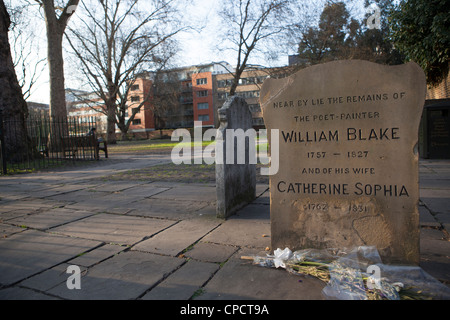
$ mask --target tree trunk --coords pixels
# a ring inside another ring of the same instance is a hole
[[[48,32],[47,37],[48,41],[48,59],[50,82],[50,114],[54,119],[58,119],[59,122],[67,119],[67,113],[65,95],[64,65],[62,47],[62,34],[59,34]]]
[[[122,141],[126,141],[129,140],[128,137],[128,133],[129,125],[128,127],[125,123],[125,119],[121,118],[122,119],[118,119],[118,121],[117,125],[121,133],[121,139]]]
[[[59,16],[57,16],[54,0],[42,0],[42,4],[44,9],[47,36],[48,52],[49,73],[50,79],[50,115],[53,117],[58,118],[58,121],[67,121],[67,114],[65,96],[64,71],[64,67],[62,43],[64,31],[71,16],[74,12],[80,0],[68,0],[66,5]]]
[[[230,89],[230,96],[234,96],[236,93],[236,92],[240,78],[242,74],[243,70],[243,67],[242,70],[239,66],[239,68],[236,68],[236,69],[233,80],[232,85]]]
[[[29,150],[30,145],[27,132],[26,121],[28,114],[27,104],[23,98],[20,86],[17,79],[11,55],[10,46],[8,38],[8,31],[10,24],[10,18],[5,6],[3,0],[0,0],[0,110],[4,123],[5,150],[9,160],[14,162],[23,161]]]
[[[116,132],[115,134],[116,128],[115,129],[116,123],[116,116],[115,114],[116,110],[116,106],[114,102],[110,100],[109,100],[106,106],[107,108],[107,131],[106,136],[108,145],[109,144],[115,144],[117,143],[116,138]]]
[[[55,152],[61,153],[62,157],[65,154],[62,152],[63,144],[63,138],[69,136],[65,95],[64,65],[62,45],[63,35],[69,19],[74,12],[78,4],[79,0],[69,0],[59,16],[57,16],[54,0],[42,0],[42,4],[44,11],[46,25],[48,58],[50,85],[50,115],[54,123],[51,130],[49,144],[49,148]]]

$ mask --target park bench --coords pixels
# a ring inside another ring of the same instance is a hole
[[[98,140],[95,132],[88,135],[74,135],[62,137],[57,147],[52,149],[51,152],[60,152],[64,158],[84,158],[88,154],[93,151],[94,153],[94,158],[99,161],[100,157],[100,150],[105,153],[105,158],[108,158],[107,142],[103,140],[101,141]],[[50,145],[49,147],[49,139],[47,138],[44,143],[39,146],[39,152],[49,158]]]

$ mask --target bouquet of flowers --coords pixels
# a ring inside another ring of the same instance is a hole
[[[352,249],[306,249],[293,252],[288,248],[275,250],[273,255],[261,256],[243,256],[242,259],[250,259],[255,264],[266,267],[283,268],[294,274],[311,276],[326,283],[323,293],[327,298],[347,300],[385,300],[450,299],[450,289],[426,273],[420,267],[410,266],[395,266],[382,264],[381,259],[376,248],[369,246],[360,246]]]

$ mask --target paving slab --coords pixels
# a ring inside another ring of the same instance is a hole
[[[41,199],[30,197],[25,199],[21,199],[20,201],[8,202],[2,203],[0,200],[0,213],[10,212],[17,210],[28,210],[28,214],[29,213],[42,209],[45,209],[64,206],[68,202],[62,202],[45,199]]]
[[[12,202],[15,201],[25,199],[29,197],[29,194],[27,193],[23,193],[21,194],[17,193],[13,194],[4,192],[0,194],[0,205],[4,203]]]
[[[188,186],[182,185],[175,188],[172,188],[153,196],[152,198],[166,199],[189,200],[208,201],[206,202],[216,201],[216,191],[215,187],[193,184]]]
[[[44,291],[48,291],[57,286],[63,283],[66,283],[71,273],[67,273],[67,269],[71,264],[67,263],[63,263],[52,268],[46,270],[23,281],[19,284],[20,286],[44,292]],[[87,268],[80,267],[81,274],[85,273]]]
[[[73,203],[95,202],[96,201],[97,203],[102,201],[102,197],[103,197],[111,193],[105,192],[92,189],[86,187],[81,189],[70,191],[72,192],[61,193],[55,194],[46,198],[56,201],[61,201]]]
[[[242,219],[249,220],[262,221],[269,222],[270,218],[270,207],[264,204],[254,203],[253,203],[244,207],[238,211],[235,215],[230,218],[230,220],[235,219]]]
[[[98,247],[93,250],[88,252],[69,261],[68,263],[79,266],[90,267],[103,261],[117,254],[122,251],[126,250],[127,247],[118,245],[105,244],[104,246]]]
[[[420,180],[419,184],[421,189],[449,189],[450,181],[450,174],[448,177],[440,175],[439,175],[438,179],[435,175],[423,175]]]
[[[9,237],[0,240],[0,286],[4,286],[9,285],[52,267],[100,245],[101,243],[97,241],[67,237],[51,234],[33,230],[27,230],[20,233],[14,234]]]
[[[265,191],[255,199],[252,203],[255,204],[263,204],[270,205],[270,192],[268,189]]]
[[[147,184],[143,185],[140,185],[131,187],[124,190],[120,191],[120,194],[127,197],[136,198],[147,198],[165,191],[170,190],[170,188],[159,187],[151,184]]]
[[[314,278],[309,278],[291,274],[283,269],[268,268],[255,265],[248,261],[241,259],[241,256],[260,255],[260,251],[253,249],[243,249],[234,254],[231,259],[227,262],[203,288],[203,293],[195,298],[195,300],[299,300],[320,300],[324,298],[321,292],[325,285],[322,281]]]
[[[266,248],[270,246],[270,237],[266,236],[270,234],[270,223],[256,222],[248,220],[239,220],[233,219],[222,225],[204,238],[204,241],[221,244],[226,244],[245,247]]]
[[[450,287],[450,267],[449,269],[450,261],[450,257],[446,256],[440,256],[432,255],[425,253],[421,255],[421,257],[419,266],[432,277],[440,281]]]
[[[239,250],[239,248],[235,246],[217,244],[213,243],[204,242],[200,241],[190,250],[184,253],[185,256],[192,259],[210,262],[218,263],[222,263],[228,260],[233,254]]]
[[[136,182],[131,183],[125,182],[116,181],[114,182],[108,182],[97,185],[96,186],[91,188],[95,191],[108,192],[116,192],[131,188],[136,186],[137,185],[143,184],[144,183]]]
[[[194,261],[191,260],[182,266],[167,278],[142,297],[141,300],[188,300],[208,281],[219,268],[219,264]]]
[[[448,267],[450,264],[450,242],[447,236],[440,228],[434,227],[422,227],[420,235],[420,250],[421,254],[420,259],[420,266],[425,271],[435,278],[445,283],[450,284],[450,268]]]
[[[103,191],[102,187],[96,188],[91,188],[53,196],[48,198],[54,200],[70,202],[71,204],[66,207],[70,209],[89,210],[97,212],[107,212],[124,214],[131,210],[133,204],[145,198],[169,189],[167,188],[160,188],[152,186],[144,186],[140,185],[136,187],[127,187],[126,189],[117,191]]]
[[[423,226],[433,226],[437,227],[441,225],[426,207],[422,205],[420,205],[419,208],[419,215],[420,225]]]
[[[11,288],[0,289],[0,300],[60,300],[62,299],[52,296],[39,292],[30,289],[18,287],[9,287]]]
[[[40,209],[35,209],[37,210],[31,209],[16,209],[11,211],[9,210],[5,212],[0,212],[0,222],[6,222],[9,220],[28,215],[40,212]]]
[[[29,227],[35,229],[45,230],[68,223],[93,215],[94,213],[86,211],[81,211],[73,210],[62,208],[56,208],[49,210],[31,214],[25,215],[12,219],[8,220],[8,223],[13,225]]]
[[[450,259],[450,242],[447,238],[445,233],[440,230],[436,229],[431,229],[421,228],[420,239],[420,252],[426,252],[427,254],[443,256]],[[448,280],[450,281],[450,277]]]
[[[99,213],[108,212],[109,209],[111,209],[112,213],[118,213],[123,214],[129,211],[127,208],[121,208],[123,209],[119,211],[121,212],[115,212],[119,210],[114,210],[114,203],[110,206],[106,205],[101,200],[93,198],[94,199],[88,199],[81,202],[71,202],[71,203],[64,206],[67,209],[74,210],[89,211],[95,213]]]
[[[0,223],[0,238],[6,238],[12,235],[13,234],[25,231],[27,229],[20,227],[16,226],[12,226],[7,224]]]
[[[150,198],[148,199],[144,199],[133,203],[129,205],[130,211],[126,214],[131,215],[153,217],[172,219],[183,219],[200,214],[198,211],[201,210],[210,205],[208,202],[202,201],[176,200],[178,199],[167,201],[167,199]]]
[[[51,197],[58,195],[61,195],[75,191],[81,190],[87,188],[87,186],[76,184],[60,184],[62,185],[55,186],[51,188],[47,188],[42,190],[37,190],[33,191],[33,196],[38,198],[42,198]]]
[[[135,299],[139,298],[184,263],[183,259],[176,258],[135,251],[131,252],[123,252],[89,269],[87,273],[81,277],[81,290],[69,290],[65,283],[54,288],[48,292],[61,298],[79,300],[77,299],[90,300],[118,300]]]
[[[109,243],[125,245],[131,245],[155,234],[167,228],[177,221],[127,216],[112,214],[101,213],[90,217],[67,224],[63,226],[52,229],[53,232],[79,238],[97,240]]]
[[[203,219],[194,219],[190,220],[184,220],[168,228],[149,239],[143,241],[132,247],[132,250],[136,250],[150,252],[172,256],[176,256],[207,234],[219,225],[221,221],[215,221]]]
[[[252,205],[247,206],[240,210],[237,214],[233,216],[220,226],[202,239],[203,241],[207,242],[245,247],[251,247],[264,249],[270,246],[270,220],[267,219],[270,214],[270,208],[266,205]]]

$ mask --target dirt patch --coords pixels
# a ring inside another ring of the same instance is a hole
[[[131,170],[105,177],[105,180],[113,181],[116,180],[139,181],[162,181],[171,182],[194,183],[215,183],[215,165],[199,164],[184,164],[176,165],[172,163],[168,163],[135,170]],[[269,179],[268,176],[264,176],[260,175],[260,165],[257,165],[257,175],[256,173],[257,183],[268,183]]]

